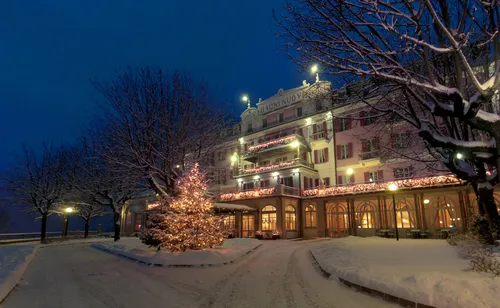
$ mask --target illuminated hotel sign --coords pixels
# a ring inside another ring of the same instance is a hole
[[[302,90],[295,91],[291,93],[283,94],[283,90],[279,91],[277,96],[269,99],[259,104],[259,109],[261,114],[264,114],[289,106],[302,100],[306,94],[306,89],[300,89]]]

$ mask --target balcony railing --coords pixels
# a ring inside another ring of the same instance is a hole
[[[284,195],[297,196],[302,196],[301,189],[278,184],[278,185],[270,187],[261,187],[250,190],[239,191],[229,192],[223,193],[219,195],[219,201],[229,201],[255,198],[273,196],[280,196]]]
[[[365,152],[359,154],[360,160],[367,160],[377,158],[379,157],[379,152],[376,150],[373,151]]]
[[[314,169],[314,164],[301,159],[295,159],[295,160],[277,163],[275,164],[249,169],[244,169],[239,171],[239,173],[235,175],[235,177],[239,176],[243,176],[247,175],[264,173],[267,172],[280,170],[295,167],[301,167],[299,166],[307,167],[313,169]]]
[[[305,147],[308,151],[312,150],[310,146],[303,136],[296,134],[290,134],[292,135],[285,136],[272,140],[265,141],[253,146],[249,146],[247,151],[241,155],[243,159],[247,159],[255,156],[260,153],[284,148],[290,145],[293,141],[298,141],[302,150]],[[294,149],[290,148],[290,152]]]

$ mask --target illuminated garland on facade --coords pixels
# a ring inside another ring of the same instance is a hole
[[[302,196],[308,197],[313,196],[322,196],[337,195],[361,193],[367,192],[388,191],[389,189],[389,185],[393,184],[397,185],[398,189],[413,188],[427,187],[456,184],[463,184],[463,181],[453,176],[436,176],[434,177],[429,177],[425,178],[401,180],[383,183],[377,183],[357,184],[342,186],[323,188],[317,188],[305,190],[303,191]]]
[[[227,201],[243,199],[254,198],[265,196],[273,195],[275,192],[275,188],[273,187],[271,188],[266,188],[258,189],[251,191],[238,192],[234,193],[229,193],[220,195],[220,200],[223,201]]]
[[[294,164],[294,162],[292,161],[290,162],[284,162],[277,164],[255,168],[251,169],[243,170],[244,173],[258,173],[272,170],[285,167],[293,166]]]
[[[436,177],[431,177],[415,179],[408,179],[382,183],[376,183],[358,184],[321,188],[308,189],[303,191],[301,195],[302,197],[327,196],[362,193],[374,192],[389,191],[389,185],[396,184],[399,189],[416,188],[433,187],[437,187],[445,185],[454,185],[463,184],[464,182],[454,176],[434,176]],[[244,199],[255,198],[272,195],[277,191],[274,187],[272,188],[257,189],[252,191],[239,192],[222,194],[220,196],[220,201],[227,201]]]
[[[297,137],[295,136],[289,136],[287,137],[286,137],[270,141],[252,146],[248,147],[248,152],[255,152],[271,147],[278,145],[287,144],[297,139]]]

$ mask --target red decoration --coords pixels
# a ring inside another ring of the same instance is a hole
[[[248,152],[255,152],[271,147],[278,145],[285,144],[287,144],[297,139],[297,137],[295,136],[289,136],[287,137],[286,137],[274,140],[248,147]]]

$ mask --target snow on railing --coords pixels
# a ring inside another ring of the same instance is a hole
[[[400,180],[382,183],[369,183],[327,187],[304,190],[302,195],[306,197],[350,194],[383,191],[388,191],[391,184],[395,184],[399,189],[416,188],[437,186],[450,185],[463,184],[463,181],[451,175],[449,176],[438,176],[422,178]]]

